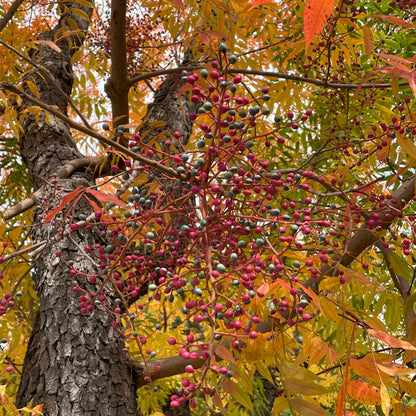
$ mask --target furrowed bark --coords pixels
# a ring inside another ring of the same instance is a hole
[[[83,250],[84,246],[101,242],[97,231],[83,229],[55,238],[71,222],[58,215],[54,220],[42,225],[38,215],[46,215],[40,205],[36,211],[34,223],[33,244],[46,240],[50,243],[35,257],[33,277],[40,305],[25,359],[21,381],[16,402],[18,407],[43,403],[44,416],[67,415],[93,415],[122,416],[137,415],[136,393],[139,374],[123,351],[124,345],[123,336],[111,325],[115,318],[103,307],[98,305],[92,313],[83,316],[80,309],[78,297],[88,291],[93,292],[97,288],[89,284],[87,275],[100,275],[100,268]],[[20,140],[22,156],[26,163],[35,189],[41,189],[57,205],[61,203],[63,196],[81,185],[87,187],[95,184],[92,174],[82,170],[74,172],[66,179],[55,175],[63,169],[82,157],[72,138],[68,124],[62,119],[51,117],[48,121],[43,112],[38,120],[26,111],[31,102],[24,99],[21,112],[24,131]],[[188,141],[192,126],[189,116],[191,109],[187,96],[183,96],[179,105],[178,99],[179,79],[175,77],[168,77],[156,93],[154,101],[149,107],[145,129],[154,121],[165,120],[167,133],[179,129],[183,134],[183,145]],[[73,76],[70,63],[75,41],[70,45],[65,42],[58,43],[62,54],[45,45],[36,55],[37,63],[47,68],[68,97],[71,93]],[[68,102],[40,77],[33,73],[30,80],[37,85],[40,98],[45,104],[57,107],[66,116]],[[74,277],[75,282],[83,290],[75,295],[68,262],[86,275]],[[58,199],[51,195],[53,186],[45,188],[45,182],[58,181],[64,191]],[[93,210],[85,200],[80,200],[75,211],[74,222],[80,212],[88,215]],[[55,35],[64,23],[63,18],[54,31],[42,35],[43,39],[53,40]],[[161,129],[147,133],[149,138],[162,133]]]
[[[136,415],[136,387],[129,360],[122,351],[124,346],[123,338],[112,325],[113,318],[101,305],[88,315],[81,315],[78,297],[73,291],[74,286],[66,262],[70,260],[75,268],[90,274],[99,274],[99,268],[83,251],[82,246],[97,242],[98,235],[91,230],[81,230],[59,239],[55,239],[59,231],[68,226],[58,215],[55,220],[42,225],[38,215],[44,214],[43,207],[38,207],[35,213],[33,243],[46,240],[50,242],[34,259],[33,277],[39,300],[39,310],[29,343],[16,402],[17,407],[27,406],[31,400],[33,405],[44,403],[43,412],[44,416],[73,415],[94,415],[113,416]],[[58,171],[73,160],[82,156],[76,147],[67,124],[52,117],[48,123],[43,112],[38,121],[34,116],[25,113],[25,108],[29,103],[22,102],[22,124],[24,131],[20,139],[22,157],[25,161],[35,189],[40,189],[44,182],[52,180]],[[76,38],[66,39],[58,43],[61,53],[45,45],[36,54],[36,62],[46,67],[68,96],[71,94],[73,77],[70,57],[82,40],[81,36]],[[36,83],[41,100],[49,105],[56,106],[66,115],[67,100],[39,76],[33,74],[30,79]],[[42,39],[52,40],[65,31],[65,20],[68,16],[77,21],[80,32],[86,32],[89,23],[68,8],[53,31],[43,34]],[[58,180],[65,194],[81,185],[87,187],[96,184],[92,175],[85,172],[78,172],[67,179]],[[84,291],[93,290],[86,277],[76,277],[77,282]],[[91,207],[83,200],[74,213],[90,213]],[[75,3],[70,6],[81,8],[90,15],[92,10]],[[57,251],[61,252],[61,259],[56,256]]]

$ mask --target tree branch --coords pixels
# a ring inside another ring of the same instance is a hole
[[[18,7],[25,1],[23,0],[15,0],[12,4],[3,18],[1,19],[0,24],[0,32],[4,29],[17,11]]]
[[[180,179],[185,179],[182,175],[178,174],[175,170],[160,163],[154,160],[149,159],[139,154],[133,152],[129,149],[116,142],[114,142],[95,131],[75,122],[60,111],[54,107],[51,106],[44,103],[40,100],[22,91],[12,84],[5,82],[0,84],[3,88],[13,92],[52,114],[61,120],[68,124],[68,126],[78,131],[98,140],[102,144],[119,151],[131,158],[139,161],[150,167],[154,168],[175,178]]]
[[[129,122],[129,103],[128,96],[130,86],[128,82],[127,67],[126,27],[126,0],[113,0],[111,3],[111,23],[110,27],[111,49],[111,76],[105,86],[105,90],[111,101],[112,107],[113,127],[120,125],[127,125]]]
[[[43,74],[44,77],[52,84],[59,94],[61,94],[69,103],[71,107],[81,119],[85,126],[91,129],[91,126],[80,111],[76,106],[71,97],[66,94],[59,86],[56,82],[52,75],[46,69],[39,65],[31,59],[23,54],[19,51],[10,45],[0,39],[0,44],[1,44],[15,53]]]
[[[369,229],[367,220],[354,234],[348,241],[343,255],[335,254],[331,257],[331,262],[335,262],[347,267],[365,250],[379,240],[379,236]],[[398,201],[397,205],[387,204],[386,208],[378,212],[381,216],[381,220],[383,221],[382,228],[386,230],[389,228],[395,219],[400,214],[400,210],[412,199],[415,194],[415,175],[405,181],[397,190],[392,193],[393,198]],[[325,265],[321,271],[321,275],[314,278],[311,277],[305,284],[306,287],[315,287],[321,281],[323,277],[334,268],[330,265]],[[387,214],[393,214],[393,218],[390,220],[386,218]]]
[[[391,88],[391,83],[382,83],[352,84],[332,83],[328,83],[324,81],[300,76],[291,74],[271,71],[265,71],[233,68],[228,70],[228,73],[233,74],[241,74],[261,76],[268,78],[274,78],[298,81],[302,83],[310,84],[331,89],[376,89]],[[201,66],[187,66],[183,67],[173,68],[151,72],[140,75],[130,79],[129,84],[131,86],[141,81],[151,79],[155,77],[160,76],[177,73],[186,70],[190,70],[190,71],[204,68]],[[409,82],[400,82],[398,86],[407,86]]]

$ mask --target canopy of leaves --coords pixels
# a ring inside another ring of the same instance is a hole
[[[315,1],[152,0],[133,3],[127,18],[130,125],[107,133],[99,124],[111,120],[110,104],[103,91],[111,66],[108,5],[97,5],[88,37],[73,59],[75,73],[70,118],[80,122],[80,114],[106,138],[124,138],[143,161],[134,164],[131,155],[105,147],[72,125],[75,138],[86,155],[123,156],[125,167],[113,166],[113,174],[97,182],[99,190],[78,188],[53,206],[48,199],[40,201],[46,224],[60,215],[71,223],[72,232],[95,224],[107,240],[102,246],[81,248],[102,265],[103,275],[89,276],[72,267],[73,274],[97,284],[96,293],[77,293],[87,315],[108,296],[103,282],[111,282],[120,295],[109,309],[126,338],[126,349],[146,374],[137,401],[143,414],[159,414],[166,400],[173,408],[188,400],[196,415],[211,411],[229,415],[270,414],[262,380],[269,383],[273,392],[273,415],[415,415],[416,397],[414,361],[416,357],[415,278],[415,191],[414,168],[416,158],[415,83],[416,3],[411,1]],[[2,222],[0,328],[1,398],[3,414],[18,414],[13,404],[36,304],[30,273],[30,230],[33,211]],[[1,33],[0,79],[20,88],[35,65],[32,51],[57,45],[38,42],[36,37],[56,21],[58,9],[67,2],[25,1]],[[31,194],[30,181],[19,154],[20,123],[17,113],[21,98],[2,84],[0,133],[1,203],[5,210]],[[190,100],[199,107],[190,117],[196,121],[189,142],[181,145],[177,142],[184,133],[166,129],[167,119],[146,127],[146,108],[167,73],[175,73],[181,83],[177,98]],[[73,217],[79,199],[86,198],[95,210],[95,218]],[[177,373],[169,373],[171,362],[187,361]],[[25,110],[38,117],[42,109],[35,105]],[[0,11],[3,19],[11,3],[1,2]],[[184,55],[189,56],[189,67],[180,68]],[[146,139],[155,128],[160,132],[150,140]],[[26,84],[36,98],[36,85]],[[54,195],[64,195],[52,184]]]

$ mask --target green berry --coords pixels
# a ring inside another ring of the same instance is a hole
[[[227,47],[225,43],[220,43],[219,46],[219,51],[223,53],[226,53],[227,51]]]

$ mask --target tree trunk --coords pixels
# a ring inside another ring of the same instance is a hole
[[[47,416],[95,415],[116,416],[137,415],[136,397],[138,374],[125,353],[123,335],[113,325],[115,318],[103,305],[94,305],[94,311],[82,314],[79,297],[97,290],[97,286],[88,282],[88,275],[99,275],[102,280],[107,272],[100,269],[100,265],[85,252],[84,246],[93,246],[97,243],[104,244],[97,229],[81,227],[77,230],[68,231],[70,224],[77,221],[80,213],[90,215],[93,209],[83,197],[72,214],[66,217],[66,208],[52,220],[44,224],[45,215],[61,204],[63,197],[80,186],[87,188],[96,184],[93,175],[87,171],[75,172],[69,179],[57,179],[56,175],[66,164],[82,156],[77,148],[67,125],[51,116],[48,121],[43,112],[39,118],[25,112],[25,108],[31,104],[23,102],[21,110],[22,124],[24,131],[20,139],[21,153],[35,189],[42,188],[43,194],[35,213],[33,225],[33,244],[47,240],[47,245],[34,256],[33,277],[39,301],[39,308],[29,343],[16,402],[17,407],[44,403],[43,414]],[[184,95],[180,106],[178,102],[179,79],[171,76],[162,83],[148,112],[148,125],[157,120],[163,119],[168,124],[163,128],[170,133],[177,129],[183,133],[182,140],[187,141],[193,125],[188,117],[191,107]],[[67,97],[71,94],[73,77],[70,59],[74,51],[65,41],[59,43],[62,54],[45,45],[35,56],[38,64],[47,68]],[[38,89],[39,95],[43,102],[57,107],[66,115],[68,98],[36,73],[30,77]],[[63,17],[54,30],[42,35],[43,39],[54,40],[54,36],[65,23]],[[77,17],[80,30],[87,31],[88,23]],[[109,295],[104,305],[110,309],[114,309],[114,300]],[[72,274],[70,270],[81,270],[83,274]],[[148,137],[161,133],[155,130]],[[81,289],[74,293],[75,285]],[[72,48],[77,44],[73,39]]]

